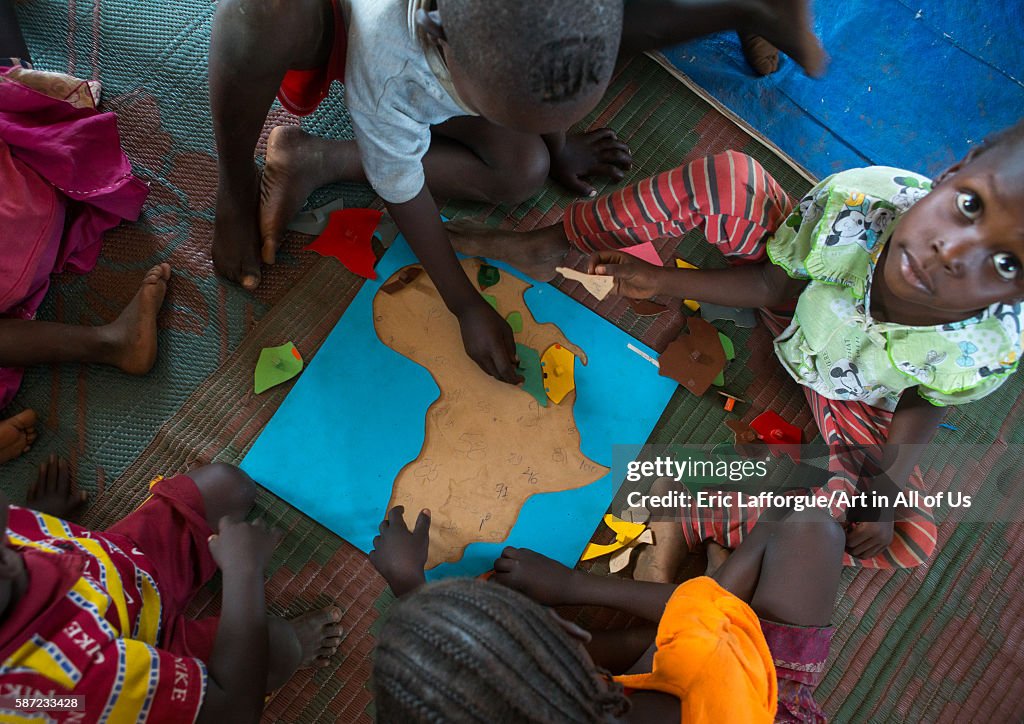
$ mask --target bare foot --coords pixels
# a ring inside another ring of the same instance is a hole
[[[556,278],[555,268],[561,265],[570,247],[560,224],[526,232],[519,232],[491,227],[472,219],[459,219],[446,224],[454,248],[460,253],[503,261],[535,280],[546,282]]]
[[[29,450],[37,437],[35,426],[37,422],[37,415],[33,410],[27,409],[6,420],[0,421],[0,464],[18,457]]]
[[[820,42],[813,32],[813,19],[810,6],[810,0],[775,0],[771,2],[760,2],[751,15],[755,17],[740,30],[741,39],[745,36],[761,36],[769,43],[788,55],[800,65],[812,76],[820,76],[824,71],[826,63],[826,56]]]
[[[237,185],[242,188],[237,188],[223,180],[227,172],[220,170],[221,180],[218,186],[217,206],[212,247],[213,263],[218,274],[250,291],[257,288],[261,280],[259,250],[260,246],[259,221],[260,177],[253,164],[247,171],[248,177]]]
[[[404,521],[404,506],[399,505],[392,508],[379,526],[379,535],[372,540],[373,549],[369,554],[370,561],[386,580],[396,596],[400,597],[416,589],[425,583],[424,569],[428,555],[430,519],[429,511],[425,509],[421,511],[417,518],[414,528],[411,532]]]
[[[157,350],[157,317],[166,293],[167,283],[171,275],[170,264],[163,263],[149,269],[137,294],[114,322],[104,328],[112,343],[111,364],[130,374],[141,375],[149,371],[155,362]]]
[[[316,611],[312,611],[289,620],[301,649],[301,660],[298,668],[323,667],[329,665],[329,660],[337,651],[343,637],[344,632],[340,622],[342,614],[340,609],[332,606]]]
[[[741,49],[747,62],[758,76],[767,76],[777,71],[779,67],[779,54],[778,49],[762,37],[750,34],[740,34]]]
[[[261,180],[259,220],[263,263],[273,264],[287,226],[300,210],[311,193],[322,185],[338,180],[360,180],[364,178],[357,148],[353,141],[341,141],[325,139],[310,135],[295,126],[284,125],[274,128],[268,138],[265,169]]]
[[[27,507],[67,520],[74,520],[88,499],[86,491],[74,491],[74,486],[70,474],[67,461],[52,453],[46,462],[40,464],[36,480],[30,484],[26,498]]]
[[[554,606],[572,603],[572,596],[575,580],[582,574],[554,560],[534,551],[522,548],[506,547],[494,564],[494,582],[507,586],[522,593],[537,602],[545,605]]]
[[[714,541],[708,540],[706,543],[707,566],[705,576],[713,576],[716,571],[727,561],[732,552]]]

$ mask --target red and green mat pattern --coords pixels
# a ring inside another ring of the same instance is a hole
[[[44,318],[90,324],[112,319],[132,295],[146,268],[159,261],[170,261],[175,272],[160,323],[160,360],[151,375],[135,379],[101,368],[74,366],[33,369],[8,415],[30,405],[42,416],[41,438],[28,457],[0,469],[3,489],[20,501],[34,464],[52,450],[70,457],[80,482],[94,497],[84,523],[101,528],[129,512],[143,499],[149,478],[214,460],[238,462],[286,395],[290,384],[253,396],[252,373],[260,348],[292,341],[310,360],[361,282],[334,261],[299,251],[310,239],[293,234],[257,292],[251,295],[216,279],[208,253],[213,221],[216,169],[208,107],[205,61],[214,6],[197,0],[161,4],[100,0],[87,4],[56,0],[18,6],[37,65],[104,81],[106,110],[117,111],[125,149],[152,191],[141,221],[108,234],[99,268],[86,278],[60,277],[41,312]],[[1019,721],[1024,715],[1024,620],[1020,598],[1024,543],[1019,523],[962,523],[952,519],[940,527],[940,549],[929,565],[909,572],[846,572],[836,611],[832,666],[816,695],[836,721]],[[287,533],[269,570],[268,599],[273,612],[287,615],[330,604],[341,606],[347,634],[340,653],[328,668],[301,672],[267,701],[266,722],[371,721],[373,704],[367,687],[374,637],[391,597],[363,554],[268,493],[260,493],[256,512]],[[709,153],[735,147],[756,157],[795,195],[810,187],[808,178],[704,96],[649,59],[638,59],[618,74],[602,104],[580,127],[613,126],[633,149],[635,165],[626,183]],[[1001,520],[1021,520],[1020,379],[1016,379],[993,399],[955,411],[950,421],[959,431],[940,430],[926,467],[932,487],[973,493],[1000,506]],[[735,341],[737,357],[727,372],[725,389],[749,402],[736,411],[748,419],[768,407],[815,434],[802,394],[773,361],[768,333],[719,324]],[[718,396],[696,399],[681,390],[669,404],[650,442],[698,444],[729,439]],[[637,317],[621,300],[596,303],[572,282],[561,288],[658,350],[678,334],[685,316],[672,311],[655,318]],[[555,221],[570,198],[551,187],[514,209],[449,204],[443,213],[484,217],[491,223],[524,229]],[[349,137],[352,131],[338,92],[302,125],[323,136]],[[658,245],[665,259],[674,251],[698,265],[721,264],[695,234]],[[315,203],[342,192],[350,205],[364,205],[373,199],[364,187],[334,187],[318,193]],[[199,615],[217,611],[219,592],[216,580],[194,602]],[[298,121],[275,106],[266,127]],[[612,625],[617,617],[594,611],[583,614],[598,625]]]

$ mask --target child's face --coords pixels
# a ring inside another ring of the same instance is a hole
[[[1024,297],[1024,177],[1024,152],[1011,152],[1009,159],[998,147],[971,160],[970,156],[940,176],[932,192],[916,203],[901,218],[886,249],[882,270],[885,284],[896,297],[910,305],[933,310],[948,321],[963,319],[997,302],[1012,302]]]

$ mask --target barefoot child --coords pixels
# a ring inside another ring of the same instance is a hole
[[[616,293],[638,299],[661,294],[732,306],[773,308],[795,302],[795,312],[764,311],[779,362],[804,389],[822,436],[833,449],[829,488],[885,493],[893,501],[896,487],[923,485],[914,466],[948,407],[991,395],[1016,368],[1022,349],[1024,268],[1024,123],[990,138],[933,181],[913,173],[877,166],[827,177],[796,204],[754,159],[732,151],[677,168],[600,199],[573,204],[560,224],[523,235],[484,229],[469,223],[451,225],[459,251],[507,260],[535,278],[549,280],[571,244],[590,254],[590,271],[613,276]],[[929,557],[936,540],[929,510],[919,509],[894,525],[892,508],[885,508],[880,520],[860,521],[847,527],[847,551],[865,566],[917,566]],[[652,266],[614,249],[683,232],[699,226],[735,265],[726,270],[680,270]],[[684,527],[663,523],[662,536],[684,537],[688,546],[710,537],[732,549],[757,520],[757,509],[739,508],[701,516],[696,509],[684,511]],[[669,581],[685,549],[658,544],[658,555],[669,559],[653,562],[650,575]],[[859,446],[875,450],[862,472],[839,455]]]
[[[811,693],[825,672],[832,630],[829,624],[838,587],[843,545],[842,530],[821,510],[808,510],[758,524],[740,547],[710,574],[679,585],[633,581],[571,570],[531,550],[506,548],[494,566],[493,583],[462,579],[426,585],[421,564],[427,555],[429,518],[425,511],[410,534],[399,508],[384,521],[371,558],[402,600],[389,614],[374,653],[373,685],[379,721],[654,722],[718,722],[825,721]],[[539,605],[609,606],[651,623],[623,630],[587,632]]]
[[[0,255],[0,410],[11,401],[21,382],[25,366],[65,362],[108,363],[132,374],[143,374],[152,367],[156,352],[156,315],[162,303],[171,269],[164,263],[148,271],[138,293],[114,323],[96,328],[37,321],[33,318],[49,287],[51,274],[63,271],[86,273],[96,265],[104,233],[123,220],[136,220],[149,189],[132,174],[130,163],[121,150],[115,115],[97,112],[98,83],[33,69],[10,0],[0,0],[0,238],[4,249]],[[34,439],[34,413],[28,411],[0,425],[0,463],[21,453]]]
[[[485,302],[460,269],[439,219],[434,196],[496,202],[520,202],[538,190],[549,174],[578,192],[593,192],[581,177],[594,173],[620,179],[631,161],[627,149],[608,128],[567,140],[564,131],[596,106],[611,76],[622,31],[622,0],[553,0],[542,3],[481,3],[470,0],[306,0],[290,3],[227,0],[218,5],[210,54],[211,103],[219,157],[218,205],[212,252],[218,272],[252,290],[260,281],[260,260],[272,264],[286,226],[314,188],[335,181],[368,181],[378,193],[460,324],[466,352],[489,374],[507,382],[517,382],[513,334],[503,319]],[[633,52],[694,35],[689,25],[700,16],[700,33],[763,20],[767,32],[800,39],[790,44],[808,65],[820,65],[821,50],[805,25],[806,12],[784,20],[758,4],[649,1],[638,2],[637,14],[650,7],[666,7],[675,18],[672,39],[662,35],[665,23],[634,22],[628,39]],[[294,127],[278,127],[270,134],[262,180],[253,163],[253,152],[275,93],[287,110],[303,116],[316,109],[334,79],[344,80],[356,140],[336,141],[313,137]]]
[[[266,692],[281,686],[299,666],[322,664],[336,651],[341,635],[339,609],[329,608],[288,621],[266,615],[263,573],[278,538],[262,524],[243,521],[256,493],[254,483],[237,468],[219,463],[156,482],[142,506],[100,534],[49,515],[65,515],[83,502],[71,492],[66,467],[51,459],[30,491],[29,503],[41,512],[0,503],[0,520],[7,528],[0,563],[0,697],[9,697],[56,698],[81,695],[85,712],[47,712],[50,721],[142,722],[147,721],[258,722]],[[224,578],[220,619],[189,620],[182,615],[190,600],[219,567]],[[4,721],[29,721],[28,712],[0,709]]]

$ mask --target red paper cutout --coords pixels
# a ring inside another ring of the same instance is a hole
[[[783,453],[789,455],[795,462],[800,463],[800,446],[802,442],[802,432],[799,428],[787,422],[776,413],[769,410],[759,415],[751,421],[750,426],[769,447],[773,454]]]
[[[323,256],[330,256],[339,260],[347,269],[360,276],[370,279],[378,278],[373,266],[377,260],[372,248],[372,236],[383,215],[379,210],[359,208],[337,210],[330,214],[328,225],[317,239],[304,249],[308,251],[313,251]]]

